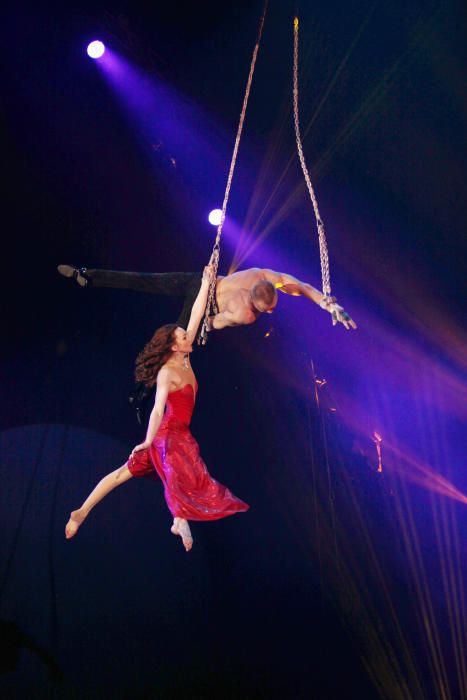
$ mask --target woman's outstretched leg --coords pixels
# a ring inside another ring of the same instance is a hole
[[[106,475],[96,486],[83,503],[79,509],[72,512],[69,520],[66,526],[65,531],[66,538],[69,539],[73,537],[91,510],[109,493],[118,486],[126,482],[133,476],[129,470],[127,463],[118,469]]]

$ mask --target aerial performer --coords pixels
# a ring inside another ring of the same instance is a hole
[[[198,389],[197,381],[190,363],[190,356],[200,323],[204,316],[212,269],[209,265],[204,271],[197,296],[194,302],[186,329],[176,324],[167,324],[158,329],[136,359],[136,380],[146,385],[149,389],[156,388],[155,400],[149,419],[145,440],[134,448],[128,460],[124,465],[108,474],[99,482],[80,507],[72,513],[64,531],[68,540],[72,538],[94,507],[112,490],[134,477],[158,475],[163,483],[165,500],[173,518],[171,532],[180,537],[187,552],[191,550],[193,543],[189,520],[206,521],[219,519],[248,510],[249,506],[232,494],[230,490],[211,477],[200,455],[198,445],[189,428]]]
[[[308,283],[301,281],[289,274],[261,268],[251,268],[223,276],[217,275],[215,282],[215,298],[217,312],[209,317],[209,330],[254,323],[261,313],[272,313],[277,304],[278,299],[277,290],[293,296],[303,296],[317,304],[333,315],[333,323],[341,323],[348,329],[357,327],[350,315],[337,303],[335,298],[322,293]],[[186,328],[194,298],[196,298],[201,282],[201,274],[188,272],[162,273],[146,273],[77,268],[70,265],[58,265],[58,273],[75,281],[82,287],[102,287],[132,290],[146,293],[180,297],[184,298],[184,305],[178,320],[179,325]]]
[[[268,4],[265,0],[258,35],[254,49],[222,206],[222,214],[210,260],[214,273],[209,290],[201,336],[202,343],[206,343],[206,333],[214,329],[251,324],[263,313],[271,313],[277,304],[277,289],[292,296],[304,296],[317,304],[331,314],[333,324],[342,323],[346,329],[356,328],[355,322],[331,294],[328,253],[323,221],[320,215],[316,198],[307,170],[301,142],[298,111],[298,18],[294,19],[294,119],[298,153],[314,209],[318,230],[322,275],[322,292],[290,275],[268,269],[252,268],[223,276],[217,274],[219,259],[221,237],[253,76]],[[186,328],[193,301],[200,287],[201,277],[198,273],[179,272],[171,273],[142,273],[80,268],[61,263],[57,268],[60,274],[77,282],[82,287],[101,287],[125,289],[154,294],[183,297],[185,302],[178,323],[181,327]]]

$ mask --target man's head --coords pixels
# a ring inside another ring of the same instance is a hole
[[[262,313],[272,313],[272,312],[276,305],[278,300],[276,289],[272,283],[266,280],[261,280],[252,287],[250,291],[251,300],[253,305],[256,310]]]

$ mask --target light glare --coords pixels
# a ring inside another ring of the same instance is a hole
[[[105,47],[103,43],[99,40],[95,40],[90,43],[87,48],[87,52],[90,58],[97,59],[103,55],[105,51]]]
[[[221,224],[222,210],[220,209],[215,209],[210,212],[208,219],[210,223],[214,226],[219,226],[220,222]]]

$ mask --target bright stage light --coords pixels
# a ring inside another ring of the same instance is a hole
[[[94,59],[100,58],[105,52],[105,46],[101,41],[97,40],[90,43],[87,48],[87,52],[90,57]]]
[[[222,210],[220,209],[215,209],[210,212],[208,219],[210,223],[214,226],[219,226],[220,222],[221,224]]]

